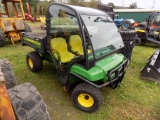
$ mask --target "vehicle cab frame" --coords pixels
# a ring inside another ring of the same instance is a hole
[[[128,60],[120,51],[124,46],[122,38],[115,24],[108,14],[99,10],[91,8],[77,6],[67,5],[59,3],[51,3],[48,8],[46,15],[46,33],[23,33],[22,45],[28,45],[36,50],[27,54],[26,58],[27,64],[30,70],[34,72],[37,72],[41,70],[43,65],[43,60],[46,60],[52,63],[52,64],[56,69],[57,74],[56,75],[58,80],[62,82],[67,89],[74,86],[73,95],[72,95],[74,100],[81,110],[85,111],[90,112],[94,110],[98,107],[101,100],[99,88],[110,86],[115,89],[121,82],[123,78],[128,64]],[[78,102],[77,90],[79,91],[78,94],[81,93],[87,98],[91,97],[91,104],[86,105],[86,104],[81,98]],[[93,92],[97,90],[97,96]],[[86,94],[82,93],[82,91],[86,91]],[[99,100],[97,105],[96,101],[93,100]],[[94,94],[95,96],[91,96]],[[97,97],[96,99],[93,97]]]

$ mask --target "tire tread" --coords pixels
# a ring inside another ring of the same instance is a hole
[[[26,83],[19,85],[11,89],[8,89],[9,96],[11,100],[12,105],[14,109],[15,115],[16,113],[17,120],[50,120],[49,114],[46,108],[46,106],[41,96],[34,86],[30,83]]]
[[[16,79],[13,69],[12,71],[12,67],[10,63],[7,59],[0,59],[0,61],[1,69],[4,75],[5,81],[6,83],[5,84],[7,89],[11,88],[15,86],[17,82],[16,83]]]

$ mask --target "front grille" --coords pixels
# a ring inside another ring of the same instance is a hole
[[[122,76],[125,72],[127,67],[128,61],[129,60],[125,60],[124,62],[119,65],[119,66],[112,70],[107,73],[108,80],[109,82],[114,81],[120,78],[121,76],[122,78]]]

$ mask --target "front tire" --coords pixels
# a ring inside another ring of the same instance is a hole
[[[75,87],[72,93],[72,98],[73,102],[77,108],[85,112],[92,112],[96,110],[100,105],[102,101],[102,96],[101,91],[97,88],[94,87],[89,84],[85,83],[81,83]]]
[[[26,59],[27,64],[30,71],[31,70],[33,72],[38,72],[42,70],[43,66],[43,62],[41,56],[36,52],[31,52],[27,54]]]
[[[0,59],[0,63],[1,67],[0,67],[2,72],[3,72],[6,84],[5,82],[5,85],[7,89],[14,87],[16,84],[16,80],[14,72],[12,69],[10,62],[6,59]]]
[[[50,118],[46,108],[46,106],[41,96],[34,86],[32,84],[28,83],[24,83],[24,84],[19,85],[11,89],[8,89],[9,96],[15,113],[17,120],[50,120]]]
[[[109,86],[113,89],[115,89],[119,86],[120,86],[121,83],[124,76],[124,75],[116,81],[110,84]]]

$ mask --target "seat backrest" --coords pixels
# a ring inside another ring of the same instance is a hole
[[[64,38],[53,38],[51,41],[51,48],[59,53],[59,54],[64,52],[67,51],[68,51],[67,46],[67,44]]]
[[[69,38],[69,44],[71,48],[71,51],[80,53],[82,50],[83,52],[82,41],[79,35],[71,35]]]
[[[60,63],[60,64],[63,63],[67,63],[71,61],[72,61],[72,60],[75,56],[75,55],[69,52],[67,47],[67,43],[66,43],[65,39],[61,38],[55,38],[51,40],[51,44],[52,52],[54,56]]]

